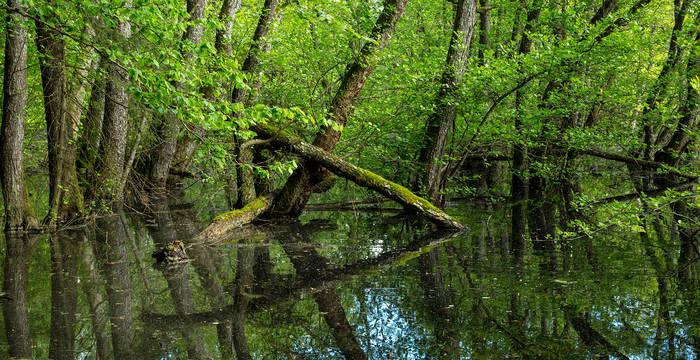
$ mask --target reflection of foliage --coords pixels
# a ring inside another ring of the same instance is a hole
[[[676,355],[688,354],[700,334],[698,279],[681,283],[650,265],[650,255],[662,260],[665,254],[659,246],[667,241],[652,238],[653,244],[641,244],[638,236],[619,234],[612,229],[593,234],[593,250],[604,255],[594,264],[585,242],[573,241],[571,250],[549,254],[530,253],[519,265],[500,250],[501,214],[470,207],[450,211],[473,229],[471,233],[435,247],[428,253],[391,267],[323,285],[335,288],[348,320],[368,358],[451,358],[446,353],[457,351],[456,357],[489,358],[529,357],[589,359],[596,350],[586,347],[570,323],[571,316],[580,317],[623,354],[645,356],[655,351],[667,355],[671,349],[667,340],[673,336]],[[298,300],[290,299],[247,315],[246,334],[252,356],[263,359],[294,358],[301,355],[313,359],[332,359],[340,357],[340,351],[313,297],[316,288],[304,288]],[[154,328],[138,321],[141,311],[175,314],[167,283],[161,273],[148,266],[141,268],[137,259],[147,257],[154,245],[147,231],[138,225],[128,230],[138,248],[128,245],[136,335],[135,351],[146,357],[182,357],[187,351],[186,343],[178,329]],[[420,236],[405,225],[387,225],[371,214],[341,214],[311,213],[307,220],[325,218],[335,223],[336,229],[321,228],[308,236],[313,249],[327,258],[331,268],[344,266],[406,245]],[[36,356],[47,355],[49,314],[50,287],[45,276],[50,254],[45,240],[37,244],[32,261],[28,296]],[[279,243],[269,245],[273,281],[258,286],[285,286],[297,273]],[[92,331],[86,299],[81,295],[79,305],[77,351],[87,353],[93,350]],[[235,276],[237,243],[212,248],[219,258],[220,269],[232,280]],[[196,271],[188,271],[197,311],[207,311],[213,304]],[[217,337],[215,326],[197,327],[211,353],[216,355]],[[441,290],[450,302],[443,308],[435,308],[436,301],[425,294]],[[264,291],[256,288],[248,294],[254,302]],[[439,275],[426,283],[425,271]],[[459,339],[457,349],[444,339]],[[668,286],[662,289],[657,276],[662,276]],[[274,231],[283,237],[285,229]],[[89,269],[81,265],[81,275]],[[425,261],[430,254],[435,262]]]

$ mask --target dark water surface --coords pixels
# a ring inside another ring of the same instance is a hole
[[[192,242],[215,212],[201,211],[185,204],[159,204],[144,214],[123,214],[99,219],[89,228],[46,235],[3,239],[3,290],[11,299],[2,299],[3,318],[0,342],[0,358],[21,357],[68,359],[343,359],[548,359],[697,359],[700,352],[700,296],[697,270],[679,269],[667,244],[635,234],[604,233],[590,238],[576,238],[555,253],[527,253],[521,260],[510,256],[507,219],[498,207],[461,206],[449,210],[472,229],[466,233],[435,232],[413,220],[375,212],[307,212],[299,222],[263,223],[238,230],[232,240],[214,245]],[[189,261],[164,267],[155,266],[150,253],[176,239],[184,242]]]

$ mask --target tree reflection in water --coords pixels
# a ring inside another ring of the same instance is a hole
[[[328,359],[423,358],[446,359],[469,358],[621,358],[688,359],[700,356],[700,290],[696,263],[679,265],[677,253],[662,250],[674,248],[667,236],[660,242],[652,231],[645,238],[635,234],[604,235],[570,242],[561,253],[537,252],[527,249],[523,256],[511,256],[508,219],[475,208],[461,214],[474,230],[471,234],[433,232],[412,221],[394,222],[375,214],[308,213],[301,222],[267,223],[242,228],[228,241],[214,246],[192,242],[206,217],[190,205],[172,200],[153,205],[145,217],[134,214],[102,217],[86,230],[56,233],[46,236],[4,237],[3,291],[9,299],[2,299],[4,334],[0,358],[19,357],[52,358],[237,358]],[[168,270],[151,266],[149,253],[173,240],[184,241],[190,261]]]

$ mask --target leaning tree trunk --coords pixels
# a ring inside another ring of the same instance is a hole
[[[320,147],[306,143],[294,136],[272,126],[259,124],[253,128],[260,135],[270,138],[275,145],[287,148],[303,157],[307,160],[324,167],[335,174],[354,182],[363,187],[374,190],[392,200],[396,201],[407,209],[414,212],[441,227],[463,229],[464,226],[436,207],[427,200],[416,195],[404,187],[369,171],[358,167],[331,154]]]
[[[13,231],[37,226],[31,205],[27,200],[27,192],[23,167],[23,147],[25,120],[27,101],[27,51],[28,31],[25,23],[27,18],[21,14],[25,8],[21,1],[9,0],[7,4],[7,23],[4,62],[3,95],[2,123],[0,129],[0,177],[5,208],[5,229]]]
[[[336,146],[342,134],[342,130],[345,126],[363,86],[375,67],[381,52],[388,42],[394,29],[406,6],[408,0],[385,0],[383,10],[378,19],[370,36],[371,40],[366,42],[355,62],[349,65],[346,71],[341,85],[332,102],[328,117],[336,124],[332,126],[322,126],[314,140],[313,145],[323,150],[331,152]],[[290,177],[273,205],[272,213],[287,214],[291,216],[298,216],[304,208],[317,184],[324,181],[328,175],[317,163],[302,162]]]
[[[466,228],[426,200],[414,194],[405,187],[387,180],[367,170],[355,166],[313,145],[304,142],[300,139],[284,131],[268,125],[258,125],[253,128],[262,137],[270,138],[273,146],[285,148],[302,156],[306,161],[310,161],[326,168],[336,174],[354,182],[363,187],[374,190],[392,200],[396,201],[407,209],[420,215],[440,227],[460,230]],[[195,242],[207,242],[211,243],[225,241],[232,236],[232,232],[251,222],[270,208],[272,202],[268,196],[261,196],[252,201],[242,209],[230,211],[219,216],[205,229],[195,237]]]
[[[175,155],[180,127],[179,121],[174,114],[168,113],[161,118],[161,123],[158,130],[158,134],[160,141],[156,150],[155,157],[155,161],[151,168],[150,179],[153,185],[157,188],[165,188],[168,177],[169,171]],[[197,22],[204,18],[207,5],[207,0],[187,0],[187,11],[190,17],[188,21],[188,26],[182,40],[194,44],[200,44],[203,34],[203,26]],[[173,85],[179,91],[185,91],[185,84],[179,81],[174,81]],[[189,61],[194,60],[194,54],[182,53],[184,60]]]
[[[472,0],[458,0],[452,33],[445,66],[436,100],[436,109],[430,116],[427,123],[424,139],[425,144],[421,150],[418,161],[420,167],[419,172],[424,189],[423,194],[431,201],[440,201],[440,185],[442,181],[442,174],[444,169],[441,165],[450,131],[453,126],[457,113],[457,107],[455,101],[458,87],[461,82],[465,71],[467,57],[472,36],[476,13],[476,3]]]

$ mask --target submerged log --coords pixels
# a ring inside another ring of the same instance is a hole
[[[229,237],[231,231],[249,223],[256,219],[259,215],[266,211],[271,206],[271,200],[269,196],[262,196],[255,199],[241,209],[230,211],[216,217],[211,224],[195,237],[193,243],[204,242],[219,242],[220,239]]]
[[[298,138],[287,132],[266,124],[258,124],[252,129],[260,135],[270,138],[275,145],[288,148],[292,151],[324,167],[337,175],[352,181],[361,186],[375,191],[400,204],[404,207],[424,217],[438,226],[446,228],[464,229],[465,227],[425,199],[414,194],[406,188],[369,171],[358,167]]]

